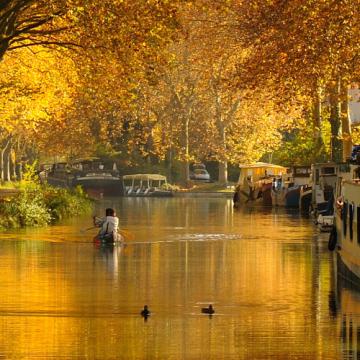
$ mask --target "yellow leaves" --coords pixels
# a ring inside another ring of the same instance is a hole
[[[12,53],[4,58],[0,65],[0,101],[2,105],[0,109],[0,127],[17,136],[23,135],[28,141],[32,141],[36,134],[40,134],[40,128],[42,124],[52,122],[55,117],[61,117],[63,112],[71,105],[71,83],[68,82],[69,78],[75,79],[75,73],[73,72],[72,63],[67,58],[62,59],[60,68],[59,58],[57,54],[53,54],[46,50],[39,48],[35,58],[33,53],[26,49],[20,50]],[[52,133],[54,128],[48,125],[47,132]],[[41,137],[46,136],[44,129],[42,130]]]
[[[279,54],[280,62],[284,64],[284,62],[285,64],[288,58],[288,54],[284,52],[282,52]]]

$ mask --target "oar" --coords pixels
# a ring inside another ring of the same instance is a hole
[[[81,233],[85,233],[86,231],[91,230],[97,228],[97,226],[92,226],[92,227],[85,229],[81,229],[80,231]]]
[[[135,237],[133,233],[129,231],[124,229],[121,229],[117,232],[126,240],[134,240]],[[86,231],[91,230],[99,227],[95,226],[91,226],[93,227],[88,227],[90,228],[79,230],[82,232],[80,233],[85,233]]]
[[[133,233],[127,230],[121,229],[119,229],[118,232],[125,240],[134,240],[135,237]]]

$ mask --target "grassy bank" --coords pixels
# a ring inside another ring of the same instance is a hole
[[[11,185],[20,190],[18,194],[0,202],[0,229],[4,229],[17,228],[29,226],[43,226],[55,223],[64,218],[68,217],[77,216],[91,211],[92,207],[92,202],[82,190],[80,187],[75,189],[70,190],[61,188],[55,188],[48,185],[43,185],[35,181],[26,181]]]
[[[226,185],[218,183],[202,183],[196,182],[192,181],[194,182],[190,182],[190,188],[185,191],[190,192],[233,192],[235,184],[234,183],[230,183]]]

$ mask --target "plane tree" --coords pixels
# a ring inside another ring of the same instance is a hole
[[[110,132],[115,128],[120,129],[124,120],[123,113],[132,106],[135,86],[148,77],[153,68],[166,61],[166,55],[161,51],[174,35],[177,26],[176,13],[176,2],[140,1],[128,1],[106,0],[101,2],[89,0],[61,1],[9,0],[0,3],[0,54],[2,71],[0,82],[2,118],[0,124],[0,136],[2,143],[2,155],[9,151],[8,138],[21,137],[36,145],[38,150],[47,154],[61,154],[69,156],[94,151],[96,142],[107,141]]]
[[[236,23],[237,18],[229,6],[229,2],[219,2],[215,3],[203,0],[195,3],[192,7],[188,6],[181,18],[183,27],[186,31],[186,35],[182,41],[187,44],[188,58],[193,72],[198,78],[196,85],[196,91],[201,107],[197,112],[197,117],[202,114],[203,128],[200,138],[198,133],[193,133],[200,147],[194,147],[192,151],[194,155],[198,154],[203,158],[219,161],[219,182],[227,183],[227,170],[228,162],[235,164],[241,161],[256,161],[264,154],[275,149],[279,146],[282,135],[280,129],[290,128],[299,114],[298,107],[293,101],[289,101],[286,106],[279,106],[273,99],[271,92],[258,86],[250,87],[246,77],[242,80],[237,75],[238,66],[247,60],[247,55],[250,50],[238,41],[237,37],[229,31]],[[257,141],[257,145],[251,146],[251,138]]]
[[[239,67],[239,77],[242,81],[247,74],[247,84],[256,84],[276,89],[275,93],[283,101],[292,97],[303,96],[304,104],[313,109],[314,133],[321,145],[320,131],[321,127],[321,116],[325,113],[320,109],[327,99],[330,108],[331,140],[332,156],[333,160],[340,160],[348,155],[349,149],[350,127],[347,112],[347,90],[349,85],[354,79],[354,73],[359,66],[359,45],[357,41],[359,34],[359,4],[358,0],[340,1],[312,1],[294,0],[289,2],[279,1],[253,1],[249,4],[234,0],[232,6],[238,17],[237,35],[240,42],[251,49],[247,61]],[[341,152],[344,139],[345,151]]]

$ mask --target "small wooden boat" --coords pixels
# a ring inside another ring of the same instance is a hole
[[[98,234],[93,238],[93,242],[96,244],[111,245],[124,242],[124,237],[120,234],[118,233],[115,239],[114,238],[113,234],[107,234],[104,236],[103,234],[102,236]]]

